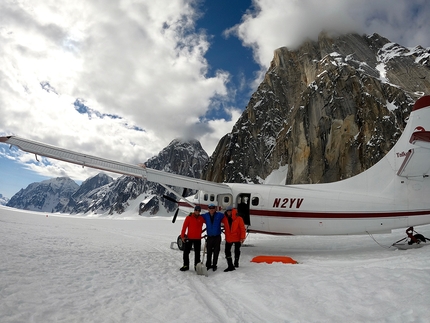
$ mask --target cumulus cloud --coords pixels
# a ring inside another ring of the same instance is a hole
[[[200,119],[210,110],[213,97],[226,97],[228,74],[222,71],[211,77],[207,77],[208,64],[204,57],[209,45],[205,35],[194,30],[194,25],[198,15],[191,1],[110,1],[106,2],[81,0],[71,2],[42,0],[15,3],[5,2],[0,3],[0,32],[2,67],[0,74],[0,135],[13,134],[88,153],[132,163],[141,162],[156,154],[175,137],[187,136],[199,139],[214,130],[208,125],[201,124]],[[31,164],[31,168],[42,174],[58,174],[64,171]],[[213,137],[204,147],[210,154],[218,141]],[[88,108],[85,112],[75,102],[80,102]],[[60,169],[68,167],[63,164]]]
[[[313,0],[253,0],[253,7],[243,17],[242,21],[228,30],[228,34],[235,35],[241,39],[244,45],[253,49],[255,59],[265,71],[270,64],[275,49],[285,46],[292,49],[296,48],[307,39],[316,40],[321,30],[336,33],[356,32],[366,34],[378,33],[394,42],[398,42],[402,45],[412,47],[417,45],[430,46],[430,41],[428,34],[430,23],[428,19],[430,12],[430,3],[425,0],[376,1],[372,0],[329,0],[325,1]]]

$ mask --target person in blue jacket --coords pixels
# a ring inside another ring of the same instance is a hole
[[[207,242],[207,257],[206,266],[208,270],[212,268],[213,272],[217,270],[217,266],[218,258],[220,252],[221,242],[221,224],[224,214],[216,211],[216,206],[212,203],[208,205],[209,211],[202,215],[205,221],[206,226]]]

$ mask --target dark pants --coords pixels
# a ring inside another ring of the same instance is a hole
[[[194,265],[196,265],[201,262],[200,261],[201,241],[201,239],[188,239],[185,243],[183,253],[183,265],[189,267],[189,255],[192,248],[193,245],[194,247],[194,254],[195,252],[194,261]]]
[[[233,243],[226,242],[225,245],[225,255],[227,259],[232,257],[231,250],[234,243],[235,249],[234,248],[235,259],[239,259],[240,255],[241,242],[231,242]]]
[[[221,235],[217,235],[219,236],[207,236],[207,258],[206,267],[211,268],[209,267],[216,266],[217,266],[217,263],[220,251],[221,239]]]

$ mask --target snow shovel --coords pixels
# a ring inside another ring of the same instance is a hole
[[[207,278],[208,274],[207,269],[205,265],[204,266],[204,261],[206,249],[207,243],[206,239],[205,238],[204,251],[203,249],[203,254],[201,262],[196,265],[196,271],[197,275],[205,275]]]

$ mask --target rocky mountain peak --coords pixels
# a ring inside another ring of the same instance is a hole
[[[169,212],[176,208],[175,204],[162,198],[163,194],[172,195],[165,188],[158,184],[145,181],[144,179],[127,176],[122,176],[114,180],[89,192],[84,196],[80,197],[80,201],[74,207],[71,213],[85,213],[92,212],[113,214],[114,213],[122,213],[133,204],[137,205],[136,213],[143,214],[156,214],[161,207],[166,208]],[[175,139],[156,156],[151,158],[145,163],[147,167],[173,173],[197,178],[201,177],[203,167],[209,158],[207,154],[203,149],[200,143],[196,140]],[[182,188],[176,190],[182,192]]]
[[[7,206],[13,207],[21,209],[34,211],[53,212],[63,207],[68,203],[71,196],[78,190],[79,186],[74,181],[67,177],[59,177],[39,182],[41,183],[33,183],[28,185],[26,189],[22,189],[11,198],[7,204]]]
[[[156,214],[161,206],[171,212],[176,208],[175,204],[162,198],[163,194],[173,195],[160,185],[138,178],[127,176],[121,176],[115,180],[104,173],[100,173],[84,181],[80,186],[68,178],[56,178],[37,183],[33,183],[13,196],[7,205],[15,208],[48,212],[61,212],[73,214],[90,212],[99,213],[122,213],[132,204],[137,205],[136,213],[142,214],[146,213]],[[187,176],[200,178],[204,166],[209,158],[198,140],[175,139],[157,155],[147,161],[146,165],[150,168]],[[176,190],[182,193],[182,187]]]
[[[400,136],[413,104],[418,97],[430,91],[430,50],[418,46],[412,49],[403,47],[377,34],[369,35],[348,34],[334,37],[322,32],[317,41],[307,41],[300,48],[293,50],[283,47],[275,50],[273,59],[263,81],[251,98],[248,105],[231,132],[222,138],[210,159],[204,172],[204,179],[220,182],[247,182],[262,183],[266,177],[281,166],[288,165],[286,184],[330,182],[350,177],[370,167],[386,154]]]
[[[196,178],[200,178],[202,170],[209,157],[202,147],[199,141],[195,140],[196,139],[187,140],[180,138],[176,138],[156,156],[149,159],[146,163],[147,167],[155,169]]]

